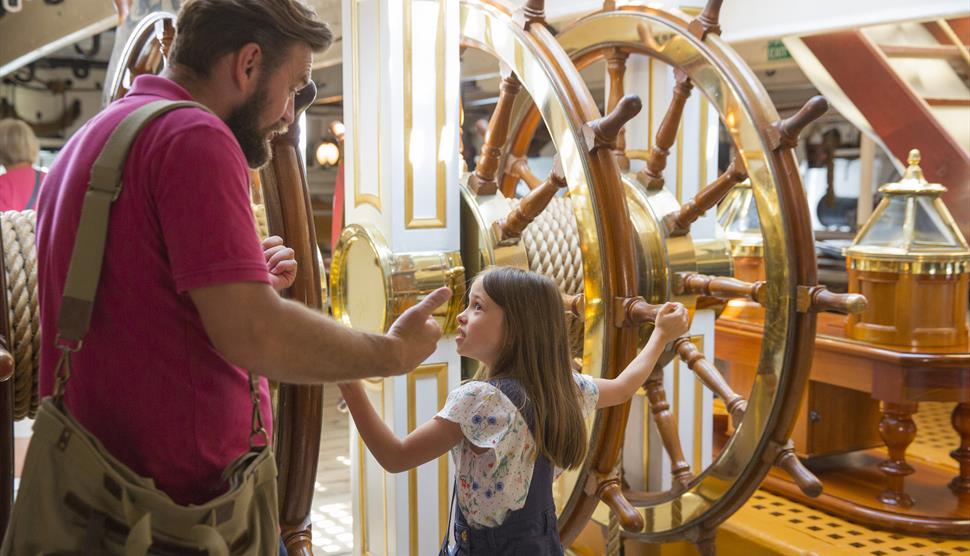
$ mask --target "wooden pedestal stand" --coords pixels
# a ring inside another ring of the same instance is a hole
[[[824,493],[816,499],[806,497],[785,475],[773,473],[765,480],[766,489],[857,522],[911,534],[949,536],[970,538],[970,346],[970,338],[961,346],[946,348],[890,348],[844,338],[845,316],[820,314],[810,381],[869,395],[881,405],[877,431],[871,431],[872,419],[846,417],[856,407],[830,408],[828,414],[817,415],[804,402],[794,436],[798,453],[808,456],[804,464],[823,481]],[[906,449],[918,433],[912,417],[922,401],[957,401],[951,421],[961,440],[950,455],[959,463],[959,473],[955,478],[948,468],[906,459]],[[761,342],[762,324],[722,317],[715,326],[719,359],[727,364],[726,375],[734,390],[744,392],[757,371],[749,362],[757,360]],[[878,450],[866,449],[837,453],[834,447],[866,446],[866,439],[876,432],[890,451],[888,461]],[[808,439],[815,439],[815,447],[827,436],[830,453],[806,449]],[[804,426],[806,430],[799,436],[797,428]]]

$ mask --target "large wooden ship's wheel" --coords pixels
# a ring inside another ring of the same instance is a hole
[[[813,234],[793,151],[799,131],[828,108],[823,98],[814,98],[794,117],[781,121],[760,82],[718,35],[719,1],[713,0],[696,19],[644,7],[627,7],[590,15],[554,37],[544,21],[542,1],[531,1],[515,12],[495,3],[462,2],[462,47],[484,49],[508,68],[475,172],[463,179],[463,258],[470,277],[486,264],[513,264],[551,275],[562,286],[567,309],[582,321],[582,370],[596,376],[615,376],[634,355],[638,342],[648,338],[655,312],[664,301],[679,301],[696,308],[700,295],[722,299],[747,298],[765,306],[765,324],[757,380],[746,399],[735,392],[686,336],[674,342],[665,360],[677,355],[726,405],[736,431],[710,467],[692,470],[684,456],[663,386],[663,370],[659,365],[644,386],[671,465],[673,488],[663,492],[624,491],[617,470],[629,404],[599,412],[592,427],[588,460],[579,474],[564,474],[558,526],[565,545],[575,538],[601,499],[618,517],[627,534],[653,543],[687,539],[712,552],[715,529],[748,498],[774,463],[786,469],[807,493],[819,494],[822,485],[795,458],[789,437],[810,366],[815,334],[815,311],[861,311],[866,305],[862,296],[833,294],[817,284]],[[723,121],[738,153],[727,172],[682,205],[664,186],[664,170],[686,100],[695,88],[711,102]],[[747,176],[754,189],[765,247],[766,281],[750,283],[732,279],[723,248],[691,239],[690,225]],[[650,56],[675,68],[676,84],[673,97],[642,171],[630,174],[620,128],[639,111],[640,99],[622,96],[623,61],[630,55]],[[545,181],[532,176],[524,157],[541,118],[562,162]],[[605,57],[612,82],[607,117],[601,118],[577,70]],[[520,179],[529,185],[531,192],[518,200],[513,193]],[[725,277],[707,274],[718,267]],[[567,196],[555,195],[564,186]]]

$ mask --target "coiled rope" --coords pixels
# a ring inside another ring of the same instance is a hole
[[[554,197],[546,208],[522,233],[522,242],[528,256],[530,270],[548,276],[556,282],[562,292],[568,294],[583,293],[583,261],[579,241],[579,237],[571,201],[568,197]],[[577,357],[582,355],[584,330],[584,321],[568,313],[566,317],[572,354]],[[519,200],[513,199],[511,204],[517,207]]]
[[[14,382],[14,418],[35,417],[38,401],[38,377],[40,342],[40,326],[37,296],[37,262],[35,244],[35,233],[36,213],[32,210],[20,211],[6,211],[0,214],[0,225],[2,229],[4,258],[8,305],[11,327],[11,353],[15,361]]]

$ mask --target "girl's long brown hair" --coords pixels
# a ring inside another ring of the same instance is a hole
[[[518,380],[533,408],[535,419],[533,434],[539,451],[560,468],[569,469],[578,467],[584,460],[587,449],[587,438],[585,432],[585,422],[579,402],[580,392],[572,376],[565,317],[560,293],[555,283],[545,276],[511,267],[496,267],[486,271],[479,278],[487,295],[504,310],[505,335],[503,345],[492,369],[479,368],[473,380],[507,377]]]

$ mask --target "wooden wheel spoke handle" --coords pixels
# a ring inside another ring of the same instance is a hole
[[[617,517],[621,526],[625,530],[631,532],[639,532],[643,530],[645,523],[643,517],[623,494],[619,477],[611,477],[603,479],[590,476],[591,480],[596,481],[595,488],[595,495],[606,504]]]
[[[786,444],[780,446],[776,445],[775,455],[773,464],[786,472],[806,496],[813,497],[817,497],[823,492],[823,486],[820,480],[804,466],[794,452],[794,445],[790,439]],[[773,452],[770,449],[765,455],[768,456]]]

